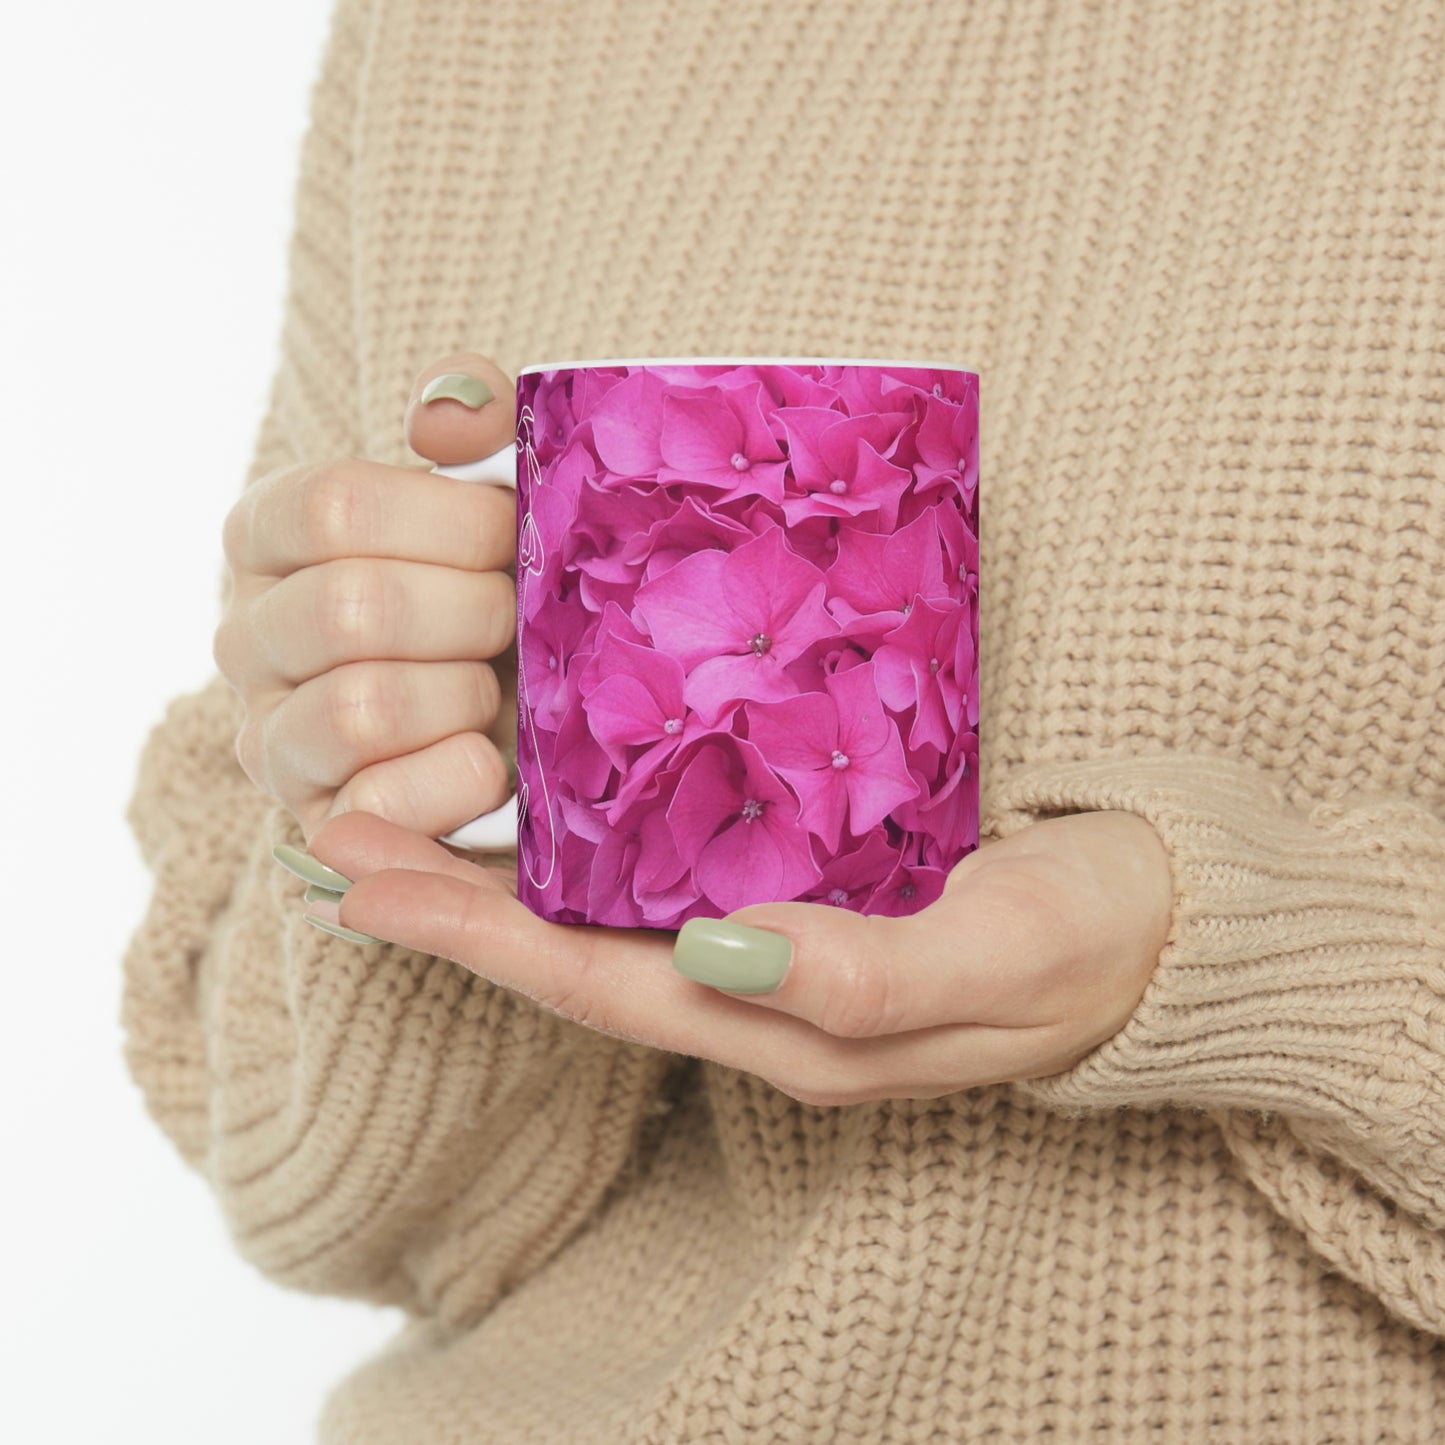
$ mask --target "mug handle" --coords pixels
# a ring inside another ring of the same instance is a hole
[[[438,841],[474,852],[514,851],[518,844],[518,798],[514,790],[503,805],[441,836]],[[463,480],[516,488],[516,442],[511,442],[487,457],[466,463],[433,466],[432,472]]]

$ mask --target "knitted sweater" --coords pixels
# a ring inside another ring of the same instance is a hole
[[[998,839],[1054,814],[1120,808],[1150,821],[1170,855],[1175,914],[1158,969],[1128,1024],[1065,1074],[915,1100],[805,1106],[749,1073],[595,1033],[447,961],[388,944],[359,947],[302,923],[301,882],[272,861],[273,844],[305,845],[297,821],[249,782],[232,751],[240,712],[223,678],[171,702],[146,743],[128,813],[155,888],[124,959],[126,1058],[156,1121],[211,1186],[241,1254],[286,1287],[400,1305],[409,1323],[327,1397],[319,1438],[348,1444],[1031,1441],[1427,1442],[1445,1421],[1445,316],[1445,8],[1413,3],[1139,0],[590,1],[339,0],[304,142],[280,362],[243,486],[277,466],[350,454],[415,466],[400,424],[414,373],[441,353],[475,347],[509,370],[561,357],[751,354],[928,358],[977,366],[982,399],[982,834]]]

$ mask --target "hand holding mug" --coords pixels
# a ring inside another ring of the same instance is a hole
[[[420,379],[406,418],[410,443],[445,475],[472,487],[476,502],[511,490],[509,685],[488,728],[515,726],[513,787],[483,811],[437,795],[414,828],[456,848],[515,850],[518,900],[549,921],[667,929],[763,900],[821,902],[864,914],[912,914],[938,896],[949,867],[978,845],[978,372],[935,362],[780,357],[619,358],[534,364],[521,370],[508,407],[511,431],[479,425],[503,376],[485,357],[450,357]],[[403,797],[366,804],[359,780],[328,811],[362,810],[399,821],[394,807],[424,793],[414,775],[400,774]],[[484,598],[427,598],[440,620],[457,604],[483,608]],[[471,525],[460,495],[453,530]],[[501,536],[488,559],[501,567]]]
[[[515,497],[507,486],[486,486],[430,470],[341,456],[321,463],[280,467],[248,488],[225,519],[222,542],[233,585],[212,646],[215,663],[245,704],[236,753],[251,781],[294,813],[309,841],[325,819],[349,810],[362,810],[435,838],[509,804],[516,729]],[[405,415],[406,439],[413,452],[443,466],[474,461],[512,447],[516,388],[487,357],[460,353],[435,363],[417,377]],[[421,399],[436,378],[462,372],[482,383],[464,399]]]
[[[1151,823],[1132,813],[1102,810],[1045,819],[973,851],[951,870],[940,897],[912,915],[868,916],[824,903],[785,902],[748,905],[719,920],[692,918],[676,934],[648,929],[566,925],[543,921],[517,899],[515,874],[456,858],[432,840],[359,813],[327,823],[297,871],[309,879],[318,865],[330,873],[333,891],[307,913],[355,943],[382,940],[457,963],[597,1032],[746,1070],[807,1105],[842,1106],[884,1098],[934,1098],[963,1089],[1058,1074],[1118,1032],[1139,1005],[1171,932],[1173,887],[1168,853]]]

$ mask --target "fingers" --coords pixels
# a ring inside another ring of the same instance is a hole
[[[807,1030],[807,1026],[782,1016],[763,1016],[719,995],[691,994],[670,967],[672,933],[653,930],[603,928],[545,923],[486,870],[452,860],[421,865],[421,858],[409,836],[368,814],[350,813],[328,820],[311,840],[310,854],[355,881],[339,903],[343,926],[428,954],[451,959],[569,1019],[608,1034],[676,1052],[734,1063],[740,1053],[756,1062],[766,1051],[765,1035]],[[721,1024],[732,1013],[731,1027]]]
[[[328,813],[360,811],[376,815],[431,838],[438,838],[479,816],[499,808],[511,793],[506,759],[491,740],[475,731],[454,734],[424,748],[362,768],[337,794]]]
[[[890,1097],[927,1098],[1007,1080],[1049,1076],[1068,1068],[1120,1027],[1148,981],[1168,876],[1167,860],[1129,816],[1093,813],[1040,822],[1020,844],[1007,840],[957,865],[939,902],[906,918],[858,915],[818,905],[768,904],[737,910],[726,920],[768,925],[794,939],[792,966],[775,994],[733,995],[683,975],[671,966],[672,936],[665,931],[557,925],[539,920],[497,876],[436,861],[419,866],[414,842],[364,813],[329,820],[311,850],[322,862],[357,880],[340,901],[343,926],[462,964],[561,1015],[600,1032],[752,1072],[806,1104],[843,1105]],[[1140,874],[1139,899],[1110,895],[1111,880]],[[1105,963],[1122,959],[1125,976],[1118,987]],[[356,862],[363,850],[374,872]]]
[[[346,663],[368,659],[419,661],[473,660],[496,657],[512,645],[516,626],[516,584],[505,571],[471,572],[404,561],[347,558],[305,568],[233,604],[216,630],[213,653],[235,686],[253,691],[298,684]]]
[[[1168,867],[1150,824],[1125,813],[1093,812],[1043,821],[957,864],[935,903],[907,917],[866,916],[820,904],[770,903],[739,908],[717,923],[690,922],[686,954],[689,976],[713,989],[757,987],[737,980],[749,973],[750,931],[759,928],[790,940],[792,957],[780,982],[768,992],[735,992],[749,1006],[791,1014],[842,1040],[871,1040],[957,1024],[1041,1039],[1048,1054],[1093,1047],[1116,1032],[1131,1014],[1151,974],[1168,930],[1170,895]]]
[[[244,492],[226,518],[222,540],[226,557],[234,572],[278,578],[330,560],[349,557],[397,558],[471,571],[502,569],[515,562],[516,495],[509,488],[488,486],[361,458],[345,457],[306,468],[287,468],[268,474]]]
[[[456,352],[434,363],[418,374],[406,410],[404,424],[407,443],[414,452],[438,464],[454,464],[486,458],[512,442],[515,436],[515,384],[493,361],[475,352]],[[445,376],[463,380],[444,389],[459,394],[422,401],[431,382]],[[491,392],[491,398],[483,401],[477,381]]]
[[[237,747],[243,754],[270,761],[271,774],[262,785],[278,799],[303,802],[321,790],[331,794],[372,764],[419,750],[459,732],[484,733],[496,717],[501,697],[494,672],[483,662],[420,663],[371,661],[348,664],[300,685],[268,713],[246,718]]]
[[[1026,909],[1013,907],[1009,896],[970,884],[971,873],[956,874],[937,902],[911,916],[866,915],[828,904],[788,902],[751,905],[730,912],[725,919],[691,921],[679,952],[691,977],[710,988],[731,991],[753,1005],[794,1015],[836,1038],[859,1040],[960,1023],[1017,1027],[1035,1024],[1027,995],[1038,958],[1040,935]],[[750,964],[778,959],[778,938],[785,939],[791,950],[781,981],[762,992],[740,978],[756,971]]]
[[[699,986],[670,968],[673,935],[667,931],[562,925],[541,921],[494,872],[460,860],[379,817],[350,812],[323,823],[308,847],[313,857],[355,881],[339,902],[341,925],[429,955],[448,958],[564,1017],[608,1035],[752,1072],[804,1103],[840,1105],[887,1097],[932,1097],[1006,1077],[1010,1070],[1050,1070],[1051,1031],[952,1026],[875,1039],[839,1039],[785,1013],[757,1010],[740,999]]]
[[[406,869],[452,878],[478,886],[490,886],[495,880],[492,872],[455,856],[443,844],[369,812],[351,811],[324,821],[309,839],[307,852],[348,879],[357,880],[383,869]]]

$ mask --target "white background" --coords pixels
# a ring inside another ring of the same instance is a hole
[[[208,679],[221,569],[220,527],[240,488],[275,361],[300,140],[330,14],[328,0],[246,0],[245,4],[75,2],[8,6],[0,26],[0,414],[3,424],[3,702],[3,986],[0,995],[0,1246],[4,1251],[0,1346],[0,1438],[27,1444],[310,1442],[324,1391],[397,1328],[397,1312],[285,1292],[235,1255],[211,1195],[149,1119],[121,1061],[120,958],[148,903],[149,879],[123,817],[140,745],[169,698]]]

